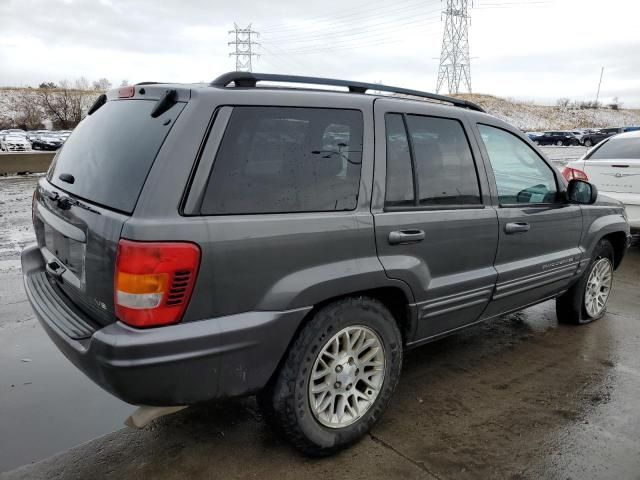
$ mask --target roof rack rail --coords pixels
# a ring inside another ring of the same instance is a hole
[[[208,85],[218,87],[225,87],[232,83],[239,87],[255,87],[257,82],[264,81],[288,83],[309,84],[334,86],[345,87],[352,93],[365,93],[370,90],[377,91],[382,91],[429,99],[480,112],[485,112],[482,108],[475,103],[442,95],[385,85],[317,77],[273,74],[246,72],[228,72],[218,77]]]

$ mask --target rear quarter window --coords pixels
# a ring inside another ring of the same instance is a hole
[[[602,145],[585,158],[591,160],[604,159],[636,159],[640,160],[640,137],[636,138],[616,138],[603,143]]]
[[[362,112],[354,110],[276,107],[239,107],[234,108],[213,165],[200,212],[205,215],[228,214],[275,213],[354,210],[357,204],[362,156]]]
[[[176,119],[184,107],[185,103],[178,103],[157,118],[152,118],[150,114],[157,101],[152,100],[114,100],[108,102],[81,122],[64,144],[48,174],[48,180],[56,186],[76,196],[107,207],[128,213],[132,213],[147,176],[161,146]],[[59,179],[61,174],[70,174],[75,178],[73,183],[64,182]]]

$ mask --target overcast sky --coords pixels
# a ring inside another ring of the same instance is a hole
[[[57,81],[85,76],[91,81],[104,76],[117,86],[124,78],[133,83],[146,80],[188,82],[207,81],[236,67],[230,53],[228,32],[236,22],[243,27],[251,22],[260,35],[259,59],[254,59],[254,71],[279,72],[353,79],[434,91],[444,23],[439,16],[444,4],[439,0],[324,0],[312,3],[295,0],[247,0],[241,1],[197,0],[0,0],[0,85],[36,85],[44,81]],[[626,107],[640,107],[640,3],[636,0],[476,0],[471,10],[470,51],[472,58],[472,87],[475,92],[553,104],[560,97],[595,99],[601,67],[605,67],[600,98],[607,102],[617,95]]]

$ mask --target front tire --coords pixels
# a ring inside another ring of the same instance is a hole
[[[604,239],[599,242],[594,251],[594,255],[589,265],[578,282],[574,285],[564,294],[556,299],[556,314],[559,322],[579,325],[589,323],[604,316],[613,283],[613,272],[614,252],[613,247],[609,241]]]
[[[356,442],[369,431],[385,410],[399,378],[402,361],[402,338],[394,317],[382,303],[372,298],[362,296],[346,298],[329,304],[318,310],[301,331],[293,343],[282,366],[269,387],[259,394],[258,402],[269,422],[293,445],[308,455],[325,456],[340,450]]]
[[[584,146],[589,147],[590,147],[594,144],[593,143],[591,139],[586,139],[584,142]]]

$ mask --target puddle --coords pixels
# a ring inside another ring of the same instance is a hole
[[[135,408],[118,400],[95,385],[64,358],[34,319],[0,330],[0,432],[0,473],[45,458],[79,444],[122,428],[124,419]],[[8,306],[0,305],[0,316],[7,315]],[[20,304],[22,309],[30,309],[28,303]]]

